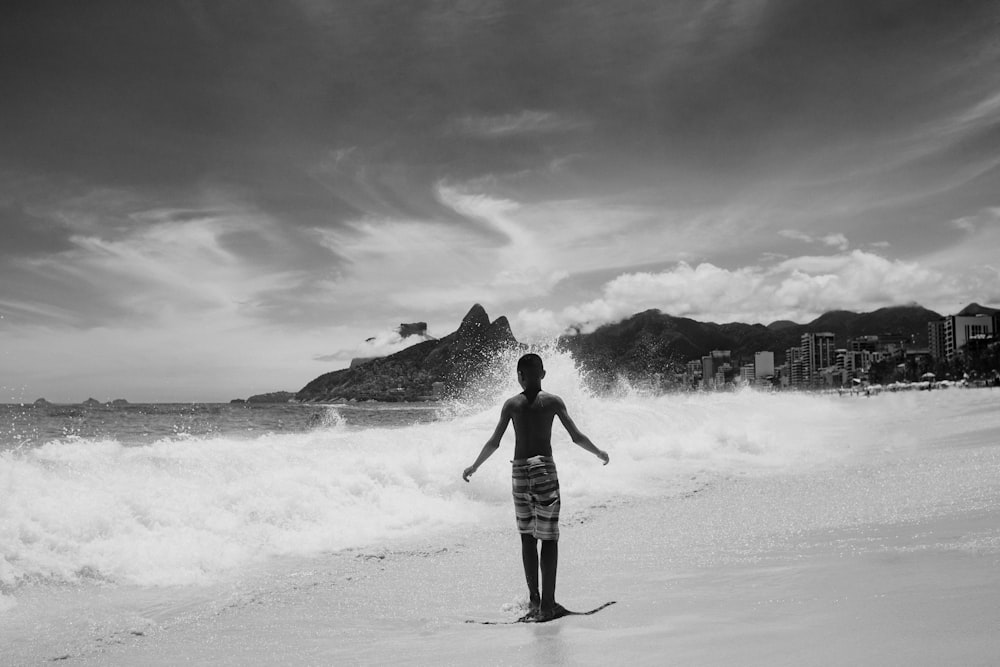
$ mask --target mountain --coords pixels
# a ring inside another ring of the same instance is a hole
[[[837,347],[846,347],[849,338],[864,335],[900,335],[909,339],[915,347],[927,347],[927,322],[941,318],[939,314],[918,305],[883,308],[869,313],[855,313],[847,311],[831,311],[806,324],[782,321],[769,325],[737,323],[704,323],[665,314],[657,310],[648,310],[616,323],[602,326],[591,333],[565,336],[560,339],[561,346],[573,354],[584,368],[608,382],[618,375],[640,378],[652,372],[667,372],[718,349],[731,351],[734,364],[751,362],[756,351],[774,351],[776,363],[783,363],[787,348],[799,346],[803,333],[833,332]]]
[[[846,311],[832,311],[822,315],[805,326],[807,332],[829,331],[837,335],[837,345],[846,344],[846,339],[857,336],[879,334],[899,334],[911,336],[915,345],[919,347],[927,347],[927,326],[930,321],[940,319],[942,315],[917,305],[881,308],[870,313],[854,313]]]
[[[983,306],[974,302],[965,307],[957,314],[963,316],[986,315],[995,315],[1000,313],[1000,309]]]
[[[596,331],[560,337],[560,346],[570,352],[595,381],[612,382],[620,374],[641,380],[653,373],[669,374],[680,370],[689,360],[698,359],[714,350],[731,350],[733,364],[752,362],[756,351],[774,351],[776,364],[784,363],[787,348],[799,346],[803,333],[833,332],[836,347],[846,347],[850,338],[866,335],[900,335],[916,348],[927,347],[928,323],[942,318],[940,314],[915,304],[884,308],[867,313],[833,310],[803,325],[786,320],[763,324],[701,322],[648,309],[625,320],[599,327]],[[455,332],[438,340],[426,340],[387,357],[360,360],[349,368],[327,373],[313,380],[295,394],[296,401],[373,400],[420,400],[443,393],[455,394],[481,375],[497,351],[525,347],[516,341],[504,316],[492,322],[481,305],[475,304]],[[999,311],[972,303],[962,313]]]
[[[640,375],[668,367],[671,363],[701,356],[704,349],[715,349],[732,341],[717,325],[705,324],[686,318],[679,318],[664,314],[655,309],[645,311],[620,322],[604,325],[591,333],[562,337],[559,344],[569,351],[585,369],[601,374],[615,374],[623,371]]]
[[[405,401],[421,400],[439,394],[435,390],[436,385],[446,393],[456,393],[482,373],[496,354],[502,350],[525,347],[515,340],[506,317],[500,317],[491,322],[484,308],[477,303],[470,309],[455,332],[437,340],[426,340],[389,356],[369,360],[364,363],[322,375],[311,381],[294,395],[297,401],[331,401],[354,400]]]

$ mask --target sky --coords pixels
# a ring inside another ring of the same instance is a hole
[[[504,2],[488,0],[409,0],[242,2],[233,0],[87,1],[9,0],[0,13],[0,401],[222,401],[274,390],[296,391],[316,376],[406,345],[394,332],[399,323],[425,321],[434,337],[450,334],[475,302],[510,320],[515,337],[529,343],[575,328],[588,330],[650,308],[703,321],[806,322],[834,308],[862,312],[913,302],[947,315],[972,302],[1000,306],[1000,4],[987,0],[681,0]]]

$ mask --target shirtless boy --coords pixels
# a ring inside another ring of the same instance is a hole
[[[609,462],[608,454],[598,448],[577,427],[569,415],[562,398],[541,390],[541,381],[545,376],[542,360],[537,354],[526,354],[517,362],[517,377],[523,391],[504,402],[498,424],[474,463],[462,473],[466,482],[498,448],[509,423],[513,420],[515,435],[515,448],[512,472],[513,495],[518,529],[521,535],[522,558],[531,608],[525,620],[545,621],[557,616],[558,606],[554,600],[558,555],[558,519],[560,507],[559,485],[551,448],[551,432],[554,419],[557,415],[574,443],[601,459],[605,465]],[[542,591],[539,596],[539,564],[541,568]],[[541,540],[541,559],[536,545]]]

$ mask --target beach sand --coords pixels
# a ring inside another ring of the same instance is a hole
[[[836,463],[790,473],[722,476],[693,481],[691,493],[572,509],[572,497],[563,521],[557,598],[569,609],[584,610],[613,599],[618,603],[592,616],[568,617],[545,624],[483,625],[466,621],[509,620],[517,617],[524,586],[513,519],[450,534],[280,563],[238,587],[205,593],[200,608],[134,607],[137,629],[75,647],[63,657],[58,646],[37,646],[38,656],[78,665],[354,665],[399,664],[474,665],[995,665],[1000,653],[1000,433],[992,416],[953,439],[930,437],[919,447],[890,443]],[[994,404],[985,400],[978,409],[992,412]]]

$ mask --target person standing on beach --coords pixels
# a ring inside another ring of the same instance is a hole
[[[512,465],[512,481],[516,520],[521,539],[523,568],[529,592],[530,611],[522,620],[546,621],[558,616],[561,608],[555,601],[555,593],[558,552],[560,497],[558,479],[552,454],[551,435],[554,418],[558,416],[574,443],[601,459],[606,466],[610,455],[597,447],[577,427],[569,415],[562,399],[556,395],[542,391],[541,381],[545,376],[542,359],[536,354],[525,354],[517,362],[517,377],[523,391],[507,400],[502,407],[499,422],[474,463],[463,471],[463,478],[466,482],[498,448],[509,423],[513,420],[515,435],[515,450]],[[539,566],[541,570],[541,595],[539,595]],[[537,544],[541,540],[540,558]]]

